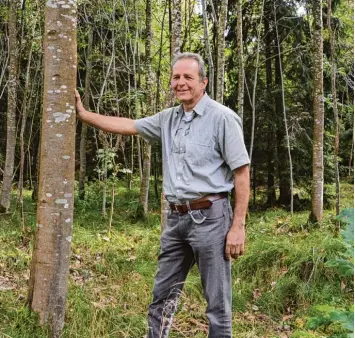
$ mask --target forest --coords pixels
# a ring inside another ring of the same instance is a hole
[[[147,311],[156,272],[160,233],[165,226],[168,206],[162,193],[162,148],[159,143],[150,145],[140,137],[105,133],[80,122],[76,117],[74,92],[77,88],[87,109],[98,114],[136,119],[156,114],[165,108],[178,105],[170,86],[172,58],[180,52],[199,53],[205,61],[208,73],[207,95],[233,110],[241,118],[246,148],[250,157],[251,191],[246,227],[246,253],[232,263],[233,290],[232,337],[271,338],[354,337],[353,291],[354,227],[353,202],[354,147],[354,87],[353,30],[354,4],[346,0],[0,0],[0,337],[144,337],[147,329]],[[188,276],[171,329],[170,337],[207,337],[208,325],[198,268],[194,267]]]

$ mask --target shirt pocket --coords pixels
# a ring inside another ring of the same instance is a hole
[[[193,166],[194,167],[198,167],[207,165],[211,162],[212,158],[212,152],[213,148],[211,139],[209,141],[205,143],[192,141],[187,141],[186,146],[186,156],[187,162]]]

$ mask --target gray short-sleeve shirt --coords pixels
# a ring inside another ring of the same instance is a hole
[[[164,179],[163,186],[163,191],[167,199],[172,202],[180,202],[199,198],[207,194],[230,191],[234,187],[232,170],[250,163],[244,142],[240,118],[230,109],[211,99],[206,93],[194,108],[194,118],[186,122],[182,105],[164,110],[153,116],[143,118],[135,121],[135,126],[139,135],[149,142],[161,140],[162,144],[163,170]]]

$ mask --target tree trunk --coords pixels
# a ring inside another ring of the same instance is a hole
[[[0,206],[0,212],[8,212],[10,207],[11,193],[11,188],[13,176],[16,139],[16,111],[17,89],[18,55],[17,28],[17,11],[19,3],[17,0],[10,1],[8,24],[9,48],[9,67],[8,65],[9,73],[8,88],[7,111],[7,120],[6,153],[5,165],[3,177]]]
[[[171,38],[170,42],[171,50],[171,54],[170,56],[172,61],[175,54],[179,53],[181,46],[181,0],[172,0],[173,6],[172,14],[170,18],[169,26],[171,27]],[[166,227],[167,219],[167,214],[169,207],[168,203],[163,193],[161,193],[161,229],[164,229]],[[167,99],[167,106],[171,106],[175,103],[175,99],[172,91]]]
[[[279,51],[279,46],[275,45],[274,50],[274,54],[279,56],[274,58],[275,80],[275,113],[277,129],[276,136],[278,168],[279,190],[279,196],[278,203],[281,205],[286,206],[290,205],[291,195],[290,180],[287,155],[286,140],[286,133],[283,115],[283,98],[282,89],[283,85],[281,72],[283,61],[282,57],[283,53],[282,44]],[[274,36],[279,35],[279,30],[276,34],[276,25],[274,28]],[[278,23],[279,17],[276,11],[276,23]],[[274,7],[274,11],[279,7],[279,3],[276,3],[276,9]],[[281,36],[282,30],[280,34]]]
[[[285,102],[283,76],[283,71],[281,53],[281,48],[279,36],[278,31],[278,27],[276,15],[276,7],[274,2],[274,17],[275,21],[276,39],[276,43],[278,51],[278,64],[280,72],[281,91],[282,103],[282,107],[284,127],[286,138],[288,156],[289,168],[290,195],[290,206],[291,216],[293,213],[293,168],[292,161],[290,144],[288,130]]]
[[[25,88],[22,109],[22,113],[20,135],[20,168],[19,172],[18,193],[18,202],[20,207],[21,217],[21,222],[23,232],[24,230],[24,226],[25,220],[24,221],[23,199],[23,190],[25,155],[25,149],[24,134],[26,126],[28,109],[28,106],[30,106],[32,94],[29,90],[32,85],[30,85],[30,71],[32,56],[32,45],[30,48],[26,70]]]
[[[207,18],[207,13],[206,4],[205,0],[201,0],[203,18],[204,30],[204,38],[206,47],[206,51],[208,62],[208,74],[209,72],[208,90],[209,94],[212,99],[214,98],[214,66],[211,48],[209,41],[209,30]]]
[[[179,53],[180,52],[181,42],[181,0],[172,0],[172,21],[171,42],[171,55],[173,56]]]
[[[73,92],[76,85],[76,8],[75,2],[68,0],[63,0],[60,5],[50,1],[46,3],[45,11],[44,62],[44,89],[40,164],[39,197],[37,208],[37,223],[36,236],[31,266],[28,301],[31,309],[39,313],[40,325],[47,324],[51,327],[51,337],[60,337],[64,322],[67,287],[67,279],[69,271],[70,255],[70,246],[72,235],[74,191],[75,149],[75,105]]]
[[[225,33],[227,17],[228,0],[220,0],[220,9],[218,26],[217,45],[217,71],[216,100],[223,104],[224,82],[224,70],[225,60],[224,56],[225,50]]]
[[[154,108],[153,103],[153,89],[151,63],[152,63],[151,52],[152,30],[151,4],[151,0],[146,0],[146,38],[145,42],[146,64],[146,83],[147,105],[147,112],[152,112]],[[148,211],[149,184],[150,178],[151,156],[151,145],[144,142],[143,172],[141,183],[140,198],[140,203],[145,216]]]
[[[313,102],[314,118],[313,141],[313,167],[312,190],[312,208],[310,216],[310,220],[320,223],[322,222],[323,210],[323,196],[324,174],[323,151],[324,127],[324,105],[323,82],[323,59],[322,10],[322,0],[313,0],[312,4],[313,20],[313,79],[314,83]]]
[[[87,133],[88,125],[82,122],[82,126],[80,140],[80,158],[79,181],[78,187],[79,189],[79,198],[84,201],[85,195],[85,189],[86,167],[86,149]],[[93,42],[93,30],[92,26],[88,23],[88,43],[86,57],[86,64],[85,85],[84,102],[84,106],[89,110],[90,102],[90,92],[91,70],[92,67],[91,62],[91,58]]]
[[[236,19],[236,28],[237,44],[236,52],[238,56],[238,92],[237,111],[241,119],[243,125],[244,109],[244,69],[243,48],[243,44],[242,25],[243,21],[242,14],[242,0],[237,0],[236,7],[237,16]]]
[[[265,43],[265,56],[266,90],[266,96],[268,99],[266,103],[266,108],[268,119],[268,130],[267,163],[268,172],[267,185],[267,200],[266,204],[269,208],[275,206],[276,202],[275,179],[275,135],[275,130],[274,126],[275,122],[274,103],[272,92],[273,85],[272,78],[272,62],[271,55],[272,53],[271,46],[273,42],[273,31],[270,27],[270,22],[272,22],[272,9],[271,4],[268,0],[265,4],[264,17]]]
[[[340,191],[339,168],[338,162],[339,142],[339,122],[337,101],[336,78],[337,67],[336,66],[334,46],[334,33],[332,29],[331,22],[331,10],[332,0],[328,0],[328,5],[327,22],[329,35],[330,45],[330,52],[331,74],[331,82],[332,100],[332,104],[334,119],[334,156],[334,168],[336,191],[336,215],[338,215],[340,211]],[[339,229],[340,223],[336,221],[336,231],[339,232],[340,228]]]

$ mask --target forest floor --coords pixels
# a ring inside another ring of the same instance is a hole
[[[276,208],[268,211],[250,211],[247,223],[248,240],[246,254],[232,263],[233,283],[233,338],[274,338],[350,337],[338,322],[324,320],[331,311],[353,309],[353,276],[343,277],[337,270],[326,265],[326,261],[340,256],[345,249],[341,239],[334,236],[334,209],[326,210],[321,228],[307,225],[308,211],[295,212],[292,218],[288,211]],[[159,202],[152,202],[152,211],[144,222],[135,220],[138,195],[138,188],[128,191],[123,185],[116,189],[112,227],[109,233],[109,218],[101,215],[101,188],[97,182],[88,187],[85,201],[76,200],[67,309],[63,337],[68,338],[81,337],[94,338],[115,337],[144,338],[147,326],[146,313],[150,300],[159,249],[160,223]],[[36,316],[30,313],[26,306],[27,288],[35,225],[35,205],[31,200],[31,192],[25,191],[25,220],[26,232],[22,234],[19,212],[0,217],[0,337],[25,338],[47,337],[47,330],[36,326]],[[205,302],[197,270],[195,266],[188,277],[172,327],[170,337],[207,337],[208,327],[205,315]],[[353,185],[344,183],[342,187],[341,208],[353,207]]]

